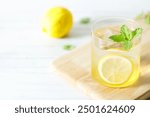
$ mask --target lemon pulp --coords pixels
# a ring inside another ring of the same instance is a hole
[[[103,80],[108,83],[113,84],[122,84],[126,82],[130,77],[132,73],[134,68],[132,60],[131,60],[128,58],[123,56],[117,55],[108,55],[103,57],[99,60],[98,67],[99,74],[102,79]]]
[[[96,61],[95,55],[93,52],[92,57],[92,75],[93,79],[100,83],[101,84],[102,84],[109,87],[126,87],[131,85],[136,82],[139,77],[140,69],[140,57],[138,57],[136,61],[133,58],[131,61],[131,58],[127,58],[132,64],[132,72],[128,78],[126,77],[125,79],[121,80],[119,79],[122,77],[115,79],[117,80],[113,80],[113,82],[110,78],[110,81],[107,77],[107,79],[105,78],[106,76],[106,72],[105,75],[105,77],[102,77],[101,76],[99,70],[100,61],[101,61],[100,59],[103,59],[103,57],[105,58],[106,56],[110,56],[108,55],[106,55],[97,60]],[[105,60],[102,60],[102,62],[103,61]],[[114,82],[117,81],[116,83]],[[113,69],[115,69],[114,67]],[[108,70],[107,68],[106,70]]]

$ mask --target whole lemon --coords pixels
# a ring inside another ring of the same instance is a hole
[[[47,11],[42,18],[41,22],[42,26],[43,33],[44,32],[46,32],[47,33],[49,37],[60,38],[66,36],[69,32],[72,27],[73,23],[73,18],[71,12],[67,9],[63,7],[55,7],[53,8],[52,8],[48,10]]]

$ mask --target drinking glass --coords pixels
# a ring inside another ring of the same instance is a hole
[[[124,44],[121,42],[116,42],[110,39],[111,34],[112,35],[116,35],[120,33],[120,29],[122,25],[125,25],[132,31],[140,27],[136,21],[130,19],[119,17],[108,17],[104,18],[101,18],[95,21],[92,27],[92,52],[91,57],[92,74],[92,78],[101,84],[102,84],[109,87],[126,87],[131,85],[137,81],[139,76],[140,70],[140,44],[141,36],[135,37],[132,41],[132,48],[128,50],[124,49]]]

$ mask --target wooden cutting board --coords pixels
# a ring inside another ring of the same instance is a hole
[[[70,83],[76,87],[81,90],[92,99],[107,99],[114,100],[119,99],[119,100],[123,99],[125,100],[142,99],[146,99],[150,97],[150,26],[146,25],[144,21],[142,20],[138,20],[138,21],[144,29],[143,34],[142,41],[142,45],[141,70],[141,74],[139,80],[133,85],[129,87],[125,88],[110,88],[102,85],[93,80],[91,75],[90,54],[90,43],[87,44],[73,51],[68,54],[61,57],[60,57],[53,62],[53,65],[58,73],[66,79]]]

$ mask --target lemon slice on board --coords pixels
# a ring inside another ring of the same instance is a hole
[[[119,55],[106,55],[106,56],[100,59],[98,65],[98,69],[100,77],[106,82],[112,84],[120,84],[124,83],[128,80],[131,75],[133,71],[133,63],[129,58]]]

